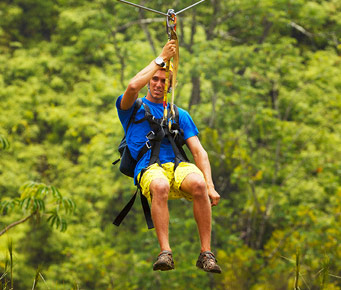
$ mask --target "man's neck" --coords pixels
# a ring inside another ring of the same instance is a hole
[[[149,89],[147,96],[146,97],[147,100],[151,102],[160,104],[163,103],[163,99],[157,98],[156,98],[153,96],[152,95]]]

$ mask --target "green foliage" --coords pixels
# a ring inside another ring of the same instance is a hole
[[[222,198],[220,205],[213,209],[212,247],[223,270],[223,275],[212,277],[195,269],[195,262],[200,250],[191,204],[184,201],[171,201],[170,241],[174,252],[176,268],[171,274],[151,272],[151,266],[159,251],[154,231],[146,231],[143,215],[138,203],[119,229],[112,227],[112,220],[130,198],[135,186],[110,164],[118,155],[115,149],[123,134],[115,109],[115,100],[125,89],[130,79],[153,59],[167,40],[163,19],[149,12],[139,11],[116,1],[63,1],[1,1],[0,8],[0,192],[1,228],[32,214],[32,222],[43,218],[47,223],[24,223],[8,233],[21,246],[12,251],[17,263],[10,275],[10,258],[0,259],[0,286],[10,288],[10,276],[18,289],[31,289],[33,280],[47,278],[36,288],[63,289],[167,289],[171,286],[177,289],[288,289],[296,286],[302,289],[341,289],[340,217],[341,206],[341,78],[341,2],[337,0],[324,1],[310,0],[291,1],[271,0],[206,1],[178,16],[178,33],[180,41],[180,64],[176,94],[176,105],[189,110],[200,131],[200,138],[210,157],[215,185]],[[172,8],[167,1],[134,1],[161,11],[173,8],[178,11],[195,1],[174,1]],[[1,237],[0,252],[9,252]],[[67,230],[64,215],[70,213]],[[138,22],[139,18],[149,19],[147,24]],[[299,271],[295,263],[299,256]],[[68,198],[59,192],[68,192]]]
[[[5,258],[5,262],[3,268],[3,273],[0,278],[0,285],[2,290],[13,289],[14,282],[13,275],[13,242],[10,238],[8,241],[6,254]]]
[[[62,210],[66,214],[70,214],[74,212],[75,208],[75,203],[69,198],[63,197],[58,189],[53,186],[46,186],[44,183],[28,182],[22,186],[20,190],[21,194],[20,198],[5,200],[0,200],[0,211],[2,214],[6,214],[18,207],[24,212],[28,212],[32,216],[34,215],[38,217],[41,215],[47,215],[47,221],[51,226],[64,232],[67,228],[67,221],[59,215]]]
[[[9,148],[10,146],[9,142],[8,141],[4,136],[0,135],[0,139],[1,149],[2,149],[4,150]]]

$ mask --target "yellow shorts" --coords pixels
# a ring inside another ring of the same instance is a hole
[[[185,198],[191,201],[193,200],[192,196],[188,193],[181,191],[180,187],[184,179],[191,173],[196,173],[204,178],[203,174],[197,166],[191,163],[185,162],[181,162],[178,166],[174,173],[174,163],[171,162],[163,164],[161,168],[157,163],[153,164],[147,168],[147,170],[143,173],[140,185],[141,186],[143,195],[146,196],[149,201],[151,201],[151,195],[149,187],[152,181],[157,178],[162,178],[168,181],[170,186],[170,190],[168,198],[173,199]],[[141,177],[139,173],[137,180]]]

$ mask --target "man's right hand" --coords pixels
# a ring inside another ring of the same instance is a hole
[[[161,57],[163,58],[164,62],[166,62],[172,58],[176,53],[176,47],[175,40],[171,40],[167,42],[163,48],[161,53],[160,56]]]
[[[156,71],[161,68],[156,65],[154,59],[149,65],[142,70],[130,81],[126,90],[121,100],[120,109],[127,110],[132,107],[136,99],[141,88],[145,86],[150,80],[156,72]],[[171,40],[166,43],[161,52],[160,57],[162,57],[163,61],[166,62],[172,58],[176,53],[176,47],[175,40]]]

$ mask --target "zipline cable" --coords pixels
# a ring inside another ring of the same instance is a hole
[[[146,7],[144,7],[144,6],[129,2],[130,1],[120,0],[116,0],[118,1],[132,6],[147,10],[148,11],[150,11],[167,17],[169,16],[167,14],[153,9]]]

